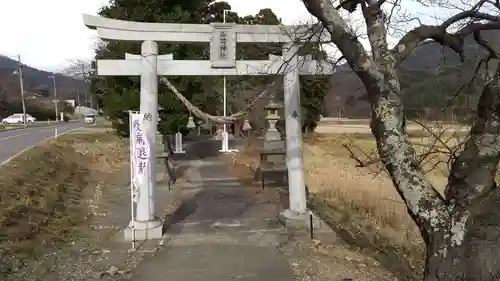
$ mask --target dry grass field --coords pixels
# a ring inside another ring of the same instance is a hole
[[[370,126],[370,121],[367,119],[349,119],[327,118],[323,118],[315,130],[316,133],[323,134],[371,134]],[[469,129],[465,126],[441,121],[430,122],[426,123],[425,128],[422,123],[414,121],[408,121],[407,128],[407,132],[419,135],[428,134],[428,129],[443,131],[464,132]]]
[[[306,182],[312,195],[311,204],[315,206],[324,218],[338,225],[338,229],[345,233],[352,242],[371,248],[380,254],[392,254],[392,258],[386,259],[387,265],[397,267],[396,271],[406,271],[409,278],[412,272],[418,272],[422,268],[424,251],[421,237],[414,223],[408,214],[405,206],[389,178],[385,173],[378,161],[367,167],[360,168],[357,161],[352,157],[351,152],[358,158],[367,162],[371,159],[377,159],[376,145],[373,136],[365,133],[369,130],[367,124],[363,130],[361,125],[338,125],[330,123],[319,125],[319,131],[328,133],[316,134],[307,139],[304,146],[304,161],[306,172]],[[409,124],[408,131],[413,145],[418,155],[422,156],[422,166],[427,173],[428,179],[441,193],[444,189],[448,175],[449,150],[457,146],[467,128],[452,125],[432,124],[432,131],[440,136],[439,140],[417,124]],[[357,126],[358,130],[354,131],[352,126]]]
[[[310,192],[316,200],[321,201],[322,205],[316,205],[320,211],[324,211],[325,219],[340,223],[339,228],[348,229],[354,229],[362,238],[376,249],[386,251],[393,248],[407,256],[409,270],[421,266],[423,249],[420,234],[408,214],[405,206],[387,175],[381,169],[380,164],[376,163],[366,168],[359,168],[356,161],[352,159],[345,145],[351,148],[358,157],[376,158],[374,141],[370,138],[365,138],[350,136],[317,136],[308,140],[305,146],[304,155],[304,161],[306,172],[306,182]],[[435,155],[430,157],[424,167],[430,170],[427,175],[430,181],[441,190],[444,190],[447,174],[446,155]],[[415,144],[415,148],[421,153],[426,153],[426,143],[430,142],[429,138],[416,138],[412,140]],[[329,208],[335,209],[334,213],[327,213]],[[352,237],[353,241],[361,237]]]
[[[403,280],[412,280],[420,273],[423,265],[424,251],[422,239],[414,223],[409,216],[405,206],[388,177],[384,172],[380,163],[376,161],[372,165],[362,168],[358,167],[358,162],[354,160],[347,147],[360,159],[377,159],[375,141],[369,130],[368,124],[358,120],[355,124],[349,123],[342,124],[331,122],[321,124],[316,132],[304,140],[304,161],[306,173],[306,183],[310,192],[309,206],[332,226],[343,240],[364,250],[368,250],[386,268],[397,274]],[[449,149],[457,146],[466,129],[451,125],[436,127],[435,123],[432,131],[438,134],[447,128],[438,140],[420,126],[412,124],[408,130],[411,141],[418,155],[422,156],[422,166],[427,172],[428,179],[442,192],[445,186],[448,174]],[[253,170],[258,166],[258,155],[257,148],[250,145],[238,156],[238,161]]]

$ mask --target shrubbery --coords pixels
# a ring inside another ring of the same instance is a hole
[[[55,109],[53,106],[49,106],[39,102],[27,101],[26,104],[26,113],[31,115],[39,121],[54,120],[56,116]],[[8,102],[0,100],[0,119],[8,116],[15,113],[23,113],[22,105],[20,101],[16,101],[14,102],[10,101]],[[59,103],[58,106],[59,110],[60,110],[66,114],[69,113],[73,113],[74,109],[66,103]]]

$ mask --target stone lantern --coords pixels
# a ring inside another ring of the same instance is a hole
[[[197,128],[196,127],[196,126],[194,122],[194,118],[191,116],[189,116],[187,125],[185,126],[189,129]]]
[[[264,137],[264,150],[284,149],[284,142],[281,137],[281,134],[276,127],[276,123],[280,120],[281,116],[280,118],[278,111],[283,107],[272,99],[265,107],[267,111],[267,115],[265,118],[268,123],[268,127]]]
[[[243,131],[250,131],[252,128],[250,124],[248,119],[245,119],[242,128]]]
[[[197,123],[197,135],[199,136],[201,133],[201,129],[205,122],[203,120],[199,120]]]
[[[270,141],[281,140],[281,135],[279,131],[277,130],[276,125],[280,118],[278,111],[278,110],[283,107],[279,104],[273,101],[272,101],[266,105],[265,108],[267,111],[267,116],[264,118],[266,119],[268,123],[268,127],[265,135],[265,139],[266,141]]]

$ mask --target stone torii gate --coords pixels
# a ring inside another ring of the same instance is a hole
[[[325,75],[333,73],[331,65],[312,60],[310,56],[299,57],[297,41],[314,40],[324,42],[330,41],[326,34],[314,34],[309,25],[304,27],[269,25],[239,25],[232,23],[192,24],[154,23],[131,22],[87,15],[83,15],[84,24],[91,29],[96,29],[98,37],[102,39],[130,41],[142,41],[141,55],[125,54],[125,60],[97,60],[97,75],[140,76],[141,85],[140,94],[140,113],[150,117],[144,126],[145,133],[149,141],[151,149],[150,153],[151,157],[148,165],[149,183],[139,187],[140,193],[136,214],[136,239],[149,239],[160,238],[162,222],[154,215],[154,194],[156,186],[156,143],[158,88],[158,76],[195,76],[284,75],[284,89],[286,133],[286,159],[288,169],[290,206],[282,216],[290,221],[302,221],[307,220],[309,213],[306,206],[306,198],[302,149],[301,115],[299,75]],[[171,54],[159,55],[157,41],[187,43],[210,42],[210,60],[175,60]],[[270,55],[269,60],[236,60],[236,42],[283,43],[283,53],[282,57]],[[126,230],[126,238],[130,238]]]

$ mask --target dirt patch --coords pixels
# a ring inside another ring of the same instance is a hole
[[[318,235],[320,239],[315,239],[311,240],[301,236],[295,236],[290,239],[287,244],[282,246],[280,249],[289,259],[290,265],[293,270],[297,281],[321,281],[340,280],[383,281],[395,281],[397,280],[392,273],[384,269],[377,260],[363,253],[362,249],[350,247],[340,240],[335,239],[335,235],[329,234],[329,237],[322,235]]]
[[[256,185],[255,178],[256,178],[255,173],[258,167],[259,163],[259,149],[257,144],[257,140],[249,138],[246,143],[244,147],[237,153],[229,153],[222,156],[226,162],[230,163],[232,167],[231,172],[234,177],[238,178],[241,183],[245,186]]]

